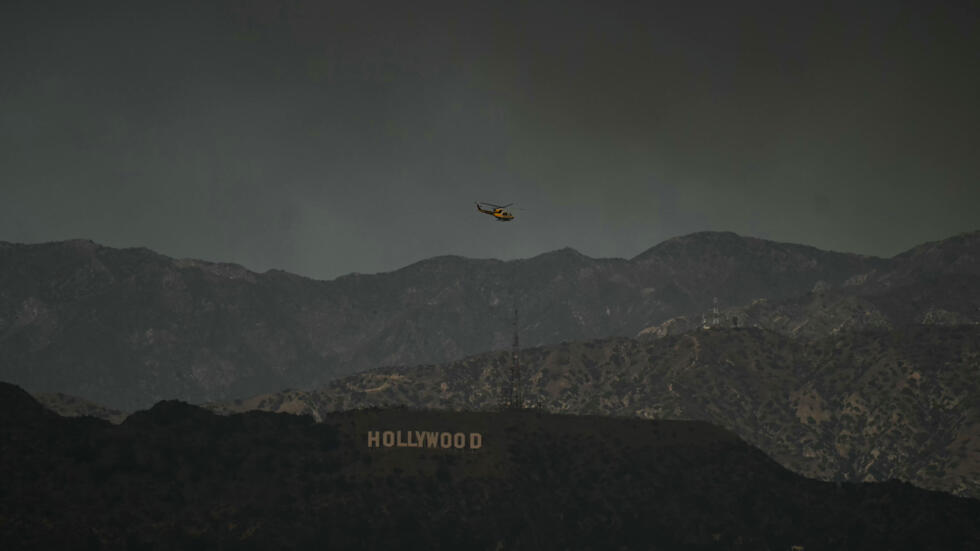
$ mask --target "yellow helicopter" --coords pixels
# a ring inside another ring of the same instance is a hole
[[[474,202],[480,212],[486,214],[493,216],[496,220],[504,222],[509,221],[514,219],[514,215],[504,209],[514,204],[512,203],[502,206],[489,203]],[[486,210],[483,206],[488,207]]]

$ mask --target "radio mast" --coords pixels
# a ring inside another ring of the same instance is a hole
[[[518,310],[515,305],[514,311],[512,352],[510,374],[510,386],[509,407],[513,409],[519,409],[523,408],[523,391],[521,381],[520,356],[519,352],[520,348],[518,330]]]

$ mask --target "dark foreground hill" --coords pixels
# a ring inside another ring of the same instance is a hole
[[[566,416],[527,411],[461,413],[405,410],[367,410],[327,415],[320,424],[307,417],[258,412],[222,417],[183,403],[162,402],[117,426],[91,418],[62,418],[48,412],[17,387],[0,386],[0,545],[5,549],[717,549],[787,549],[796,544],[808,549],[963,549],[980,547],[980,501],[921,490],[900,482],[838,484],[808,480],[786,470],[727,431],[705,423]],[[368,448],[374,430],[381,447]],[[428,447],[445,441],[462,448]]]
[[[705,421],[727,428],[795,472],[826,480],[881,481],[896,478],[927,488],[980,498],[980,326],[918,326],[889,331],[848,332],[815,341],[794,339],[779,333],[751,328],[703,330],[660,338],[598,340],[528,349],[521,352],[527,399],[552,412]],[[223,412],[257,409],[309,414],[317,418],[336,410],[398,405],[420,408],[484,410],[497,406],[510,360],[507,353],[489,353],[446,364],[373,370],[333,382],[313,392],[289,391],[208,406]]]

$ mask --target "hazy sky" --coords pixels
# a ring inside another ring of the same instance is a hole
[[[7,2],[0,9],[0,241],[37,242],[82,237],[113,246],[145,246],[172,256],[236,262],[259,271],[275,267],[313,277],[391,270],[430,256],[449,254],[510,259],[571,246],[589,255],[630,257],[669,237],[702,230],[722,230],[838,250],[890,256],[918,243],[980,228],[980,36],[976,2],[696,2],[339,2],[321,1],[159,2]],[[517,202],[516,221],[502,224],[476,212],[472,201]]]

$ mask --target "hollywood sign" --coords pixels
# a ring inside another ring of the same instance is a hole
[[[380,430],[367,431],[367,442],[368,448],[428,448],[451,449],[469,449],[474,450],[482,448],[483,442],[483,435],[479,433],[417,431],[413,430],[379,431]]]

